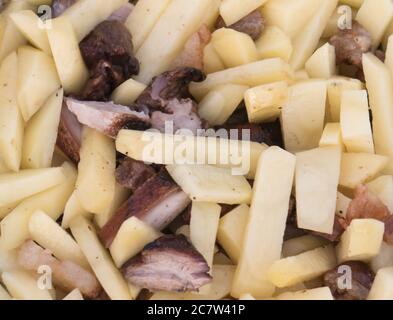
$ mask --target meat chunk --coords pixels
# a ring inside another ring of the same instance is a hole
[[[40,266],[45,265],[51,267],[53,279],[56,285],[67,292],[69,292],[76,288],[80,290],[85,297],[90,298],[95,298],[99,296],[102,290],[101,286],[93,274],[71,261],[61,261],[52,256],[51,252],[40,247],[33,241],[29,240],[22,245],[18,253],[18,262],[20,266],[28,270],[36,272]]]
[[[118,105],[108,102],[85,101],[81,101],[70,98],[66,98],[65,100],[69,110],[76,115],[79,122],[97,130],[111,137],[116,137],[120,129],[124,127],[131,129],[144,130],[150,127],[150,117],[144,113],[134,110],[126,106]]]
[[[341,30],[335,35],[330,39],[329,43],[335,47],[336,55],[336,63],[339,65],[344,63],[358,67],[360,69],[362,69],[362,54],[369,52],[372,48],[372,40],[371,35],[362,25],[355,21],[353,21],[352,28],[348,29]]]
[[[158,290],[184,292],[185,291],[196,291],[202,286],[211,282],[211,277],[208,273],[210,269],[202,255],[191,245],[183,235],[173,236],[175,235],[168,235],[160,238],[146,246],[140,255],[128,261],[122,268],[123,274],[128,281],[137,286],[154,291]]]
[[[391,245],[393,245],[393,215],[391,215],[384,219],[385,226],[384,239],[384,241],[387,243]]]
[[[229,26],[228,27],[237,31],[245,33],[249,35],[253,40],[257,40],[261,35],[264,28],[265,23],[265,19],[264,19],[260,10],[255,10],[237,22]],[[223,28],[227,27],[223,19],[220,15],[216,22],[216,29]]]
[[[64,12],[70,7],[78,1],[76,0],[53,0],[52,5],[52,17],[55,18],[59,16]]]
[[[131,196],[118,210],[101,230],[99,236],[104,245],[108,248],[111,244],[123,222],[132,216],[136,217],[158,230],[162,230],[174,220],[191,202],[189,198],[171,178],[165,170],[162,170],[148,180],[131,195]]]
[[[147,165],[142,162],[134,160],[130,158],[126,157],[120,163],[115,172],[116,180],[119,184],[125,187],[134,191],[140,187],[146,181],[151,178],[155,174],[155,170],[151,166]]]
[[[324,284],[329,287],[334,297],[339,300],[365,300],[367,297],[372,285],[375,275],[366,263],[355,261],[350,261],[344,263],[337,267],[327,272],[324,276]]]

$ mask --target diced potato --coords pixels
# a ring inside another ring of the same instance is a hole
[[[388,207],[389,211],[393,213],[393,178],[392,176],[388,176],[384,175],[386,176],[381,176],[370,182],[367,185],[370,191],[379,197],[382,202]]]
[[[74,30],[73,26],[67,17],[63,16],[49,21],[50,24],[47,28],[47,36],[49,40],[51,49],[60,79],[62,85],[66,94],[78,94],[82,91],[85,84],[89,77],[89,72],[85,64],[79,47],[79,43]]]
[[[74,289],[74,290],[70,292],[67,296],[66,296],[61,300],[75,300],[73,301],[80,300],[84,300],[84,299],[82,295],[82,294],[79,289]]]
[[[0,139],[0,153],[2,160],[7,168],[13,171],[19,171],[21,161],[24,126],[24,122],[17,102],[17,90],[18,58],[15,52],[5,58],[0,66]]]
[[[296,173],[296,198],[297,224],[300,228],[328,234],[332,234],[335,216],[336,201],[338,184],[340,175],[341,151],[339,147],[326,147],[303,152],[297,154]]]
[[[188,239],[190,239],[190,226],[188,225],[184,225],[182,226],[176,230],[175,234],[178,235],[183,235]]]
[[[220,14],[225,21],[226,25],[230,25],[238,21],[245,16],[256,9],[262,6],[267,0],[243,0],[240,2],[236,0],[223,0],[220,7]]]
[[[68,200],[65,206],[64,210],[64,214],[62,219],[62,223],[61,225],[63,229],[68,229],[71,221],[75,218],[75,217],[80,215],[85,217],[90,220],[91,214],[83,208],[77,196],[76,191],[74,191]]]
[[[339,263],[355,260],[358,261],[369,261],[379,253],[383,239],[384,231],[384,223],[373,219],[354,219],[341,237],[340,243],[337,247],[337,256]]]
[[[108,137],[92,129],[85,127],[82,136],[82,144],[80,152],[80,160],[78,168],[78,177],[76,187],[77,195],[83,207],[88,211],[95,214],[101,213],[108,208],[114,196],[115,188],[115,181],[116,155],[113,141]]]
[[[244,95],[245,104],[247,109],[248,118],[251,123],[257,123],[261,122],[274,120],[280,115],[283,105],[287,102],[288,96],[288,86],[286,82],[281,81],[252,88],[247,90]]]
[[[245,229],[247,224],[249,213],[250,208],[246,205],[240,205],[228,213],[220,219],[217,236],[217,240],[220,245],[225,251],[229,256],[234,263],[237,264],[241,253],[242,245],[244,234]]]
[[[321,247],[327,244],[327,241],[322,238],[311,235],[305,235],[285,241],[283,245],[282,251],[282,255],[284,258],[292,256],[296,256],[307,251],[313,250],[317,248]]]
[[[246,227],[242,248],[231,292],[232,297],[238,297],[248,292],[256,298],[265,298],[273,295],[275,288],[273,284],[268,280],[267,275],[268,270],[272,263],[280,258],[289,205],[289,201],[292,188],[295,169],[295,156],[277,147],[271,147],[262,154],[259,161],[258,169],[253,189],[254,195],[251,205],[248,223]]]
[[[336,72],[336,62],[335,47],[327,43],[315,51],[313,55],[308,59],[305,65],[305,69],[311,78],[317,78],[328,79],[332,77]]]
[[[245,177],[232,175],[230,170],[227,169],[204,165],[168,165],[167,169],[169,173],[182,189],[193,201],[200,202],[209,202],[227,204],[245,204],[250,203],[252,190],[250,185]]]
[[[215,50],[213,45],[211,42],[204,48],[203,61],[204,71],[207,75],[208,74],[220,71],[224,69],[225,69],[225,67],[220,57]]]
[[[44,24],[41,20],[36,13],[30,10],[22,10],[10,14],[11,19],[19,30],[29,42],[46,53],[50,55],[51,51],[49,43]]]
[[[25,46],[18,49],[18,103],[25,121],[27,122],[40,108],[51,94],[52,94],[60,87],[60,83],[55,64],[52,58],[43,52],[28,46]]]
[[[389,25],[385,33],[384,38],[382,43],[382,47],[384,50],[388,50],[388,44],[390,36],[393,34],[393,20],[392,20]],[[387,54],[386,59],[390,59],[389,56],[391,54]],[[387,51],[386,53],[388,53]],[[386,63],[386,60],[385,61]]]
[[[296,81],[301,81],[310,79],[310,78],[306,70],[302,69],[304,70],[299,70],[295,72],[295,77]]]
[[[63,101],[63,89],[56,92],[46,101],[44,105],[31,119],[27,124],[25,128],[22,157],[22,168],[27,169],[35,169],[51,167],[52,160],[56,143],[61,112]]]
[[[319,143],[319,147],[325,147],[338,146],[342,151],[346,150],[342,140],[341,128],[340,123],[327,123],[323,132],[322,135],[321,139]]]
[[[103,287],[105,291],[112,300],[131,300],[131,295],[127,284],[119,271],[114,264],[109,254],[102,245],[96,233],[94,226],[87,221],[84,217],[78,216],[71,223],[71,231],[83,253],[86,257],[97,278]]]
[[[338,33],[340,29],[339,28],[340,18],[344,16],[346,14],[344,13],[337,8],[338,9],[331,15],[322,35],[322,39],[330,39],[330,38]],[[351,13],[352,15],[352,11],[350,11]]]
[[[351,199],[347,197],[343,194],[337,191],[336,213],[336,215],[337,215],[345,219],[349,205],[352,200],[353,199]]]
[[[240,296],[238,300],[247,300],[251,301],[256,300],[252,295],[248,294],[244,294]]]
[[[244,94],[248,88],[247,86],[238,85],[230,84],[226,84],[218,86],[208,93],[200,103],[198,107],[198,112],[201,117],[207,121],[211,126],[220,125],[224,124],[233,113],[239,105],[243,100]]]
[[[388,68],[390,72],[391,75],[393,75],[393,34],[392,34],[388,37],[387,42],[387,46],[385,54],[385,64]],[[393,29],[392,30],[393,32]]]
[[[111,100],[112,99],[114,103],[124,105],[131,106],[139,96],[145,89],[146,85],[136,81],[133,79],[129,79],[121,84],[120,86],[116,88],[112,94]]]
[[[49,289],[41,288],[37,285],[37,280],[32,276],[28,272],[19,270],[14,270],[12,271],[4,272],[2,275],[2,280],[7,289],[13,298],[20,300],[53,300],[51,293],[47,290]]]
[[[388,158],[384,156],[362,153],[344,153],[342,157],[341,167],[340,186],[349,188],[350,189],[355,189],[359,185],[369,181],[372,179],[387,166],[389,162]]]
[[[9,173],[11,171],[6,165],[4,161],[1,157],[0,155],[0,174],[7,173]]]
[[[281,117],[282,128],[285,146],[287,151],[294,152],[298,152],[318,147],[320,139],[322,135],[325,117],[326,93],[327,90],[326,81],[322,80],[307,80],[309,81],[300,82],[294,85],[290,89],[287,103],[283,107]]]
[[[318,43],[329,20],[338,3],[338,0],[323,0],[319,2],[317,10],[309,20],[302,30],[293,39],[293,53],[290,60],[290,65],[296,70],[302,69],[307,60],[313,53],[317,49]]]
[[[215,24],[219,15],[220,15],[219,10],[222,0],[212,0],[209,6],[203,19],[202,20],[201,25],[205,24],[210,30],[214,30],[215,28]]]
[[[292,44],[291,40],[287,34],[277,27],[273,26],[267,26],[264,30],[262,35],[256,42],[256,46],[258,54],[261,59],[275,58],[277,57],[281,58],[285,61],[288,62],[292,54],[293,50]]]
[[[9,294],[4,288],[1,284],[0,287],[0,300],[2,301],[7,300],[11,300],[11,296]]]
[[[255,44],[250,36],[244,33],[228,28],[220,28],[213,33],[211,41],[216,52],[226,67],[230,68],[235,67],[253,62],[258,60],[258,53]]]
[[[284,293],[276,297],[277,300],[320,300],[334,300],[334,299],[331,292],[329,287],[323,287],[319,288],[311,289],[307,290],[303,290],[296,292],[290,292]]]
[[[385,242],[382,242],[379,254],[372,258],[370,265],[372,269],[376,274],[380,269],[393,266],[393,245],[390,245]]]
[[[20,204],[21,201],[17,201],[13,203],[0,207],[0,219],[2,219],[7,215]]]
[[[342,4],[345,4],[357,9],[361,7],[361,6],[365,0],[340,0],[341,5]]]
[[[380,269],[377,273],[375,278],[368,296],[367,300],[393,300],[393,267],[386,268]]]
[[[222,84],[233,83],[231,84],[246,85],[252,87],[277,81],[283,81],[292,82],[294,75],[289,65],[279,58],[273,58],[259,61],[233,68],[228,69],[210,74],[207,77],[203,82],[190,84],[190,91],[197,100],[201,100],[205,95],[215,87]]]
[[[135,77],[136,80],[146,84],[155,76],[167,70],[172,62],[183,48],[185,43],[192,34],[199,29],[208,8],[211,4],[211,0],[191,0],[187,1],[179,0],[172,0],[161,16],[149,35],[136,53],[136,58],[140,61],[141,67],[139,75]]]
[[[122,224],[112,243],[110,247],[110,252],[113,259],[117,267],[120,268],[125,262],[139,253],[148,243],[152,242],[160,236],[160,233],[155,230],[151,227],[137,218],[135,217],[131,217]]]
[[[272,264],[268,272],[268,279],[275,285],[280,288],[286,287],[317,278],[336,266],[336,259],[335,252],[332,246],[327,246],[302,253],[296,256],[288,257],[277,261]]]

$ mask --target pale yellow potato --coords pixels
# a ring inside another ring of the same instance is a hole
[[[345,13],[341,12],[338,8],[333,13],[329,19],[329,20],[322,35],[322,39],[329,39],[333,36],[338,33],[340,29],[339,28],[340,19],[344,19],[341,17],[345,17]],[[352,10],[348,11],[352,14]]]
[[[327,43],[315,51],[313,55],[309,58],[305,64],[305,69],[310,77],[313,78],[328,79],[332,77],[332,76],[336,74],[336,62],[335,47]]]
[[[319,248],[302,253],[296,256],[288,257],[274,262],[270,267],[268,271],[268,279],[277,287],[282,288],[297,284],[306,281],[314,279],[322,275],[336,266],[336,258],[334,249],[332,245],[320,248]]]
[[[251,186],[243,175],[233,175],[229,169],[205,165],[169,165],[166,168],[173,179],[178,183],[181,188],[193,201],[200,202],[209,202],[225,204],[246,204],[250,203],[252,192]]]
[[[250,300],[248,301],[256,300],[252,295],[248,294],[244,294],[240,296],[238,300]]]
[[[0,111],[0,154],[5,166],[11,171],[17,172],[20,168],[22,154],[22,150],[24,127],[24,123],[17,101],[17,91],[18,59],[17,54],[13,52],[3,60],[0,66],[0,102],[1,106]]]
[[[21,201],[17,201],[13,203],[0,207],[0,219],[2,219],[7,215],[20,204]]]
[[[361,7],[361,6],[365,0],[340,0],[341,5],[342,4],[345,4],[357,9]]]
[[[204,18],[202,20],[201,25],[204,24],[211,30],[214,30],[215,28],[215,24],[220,13],[219,14],[219,10],[222,0],[211,0],[211,2],[209,8],[208,8]]]
[[[283,243],[282,251],[282,255],[284,258],[292,256],[296,256],[307,251],[310,251],[323,246],[327,244],[328,241],[320,237],[317,237],[313,235],[306,235],[291,239],[287,240]]]
[[[319,147],[325,147],[338,146],[343,152],[345,149],[345,147],[343,143],[340,123],[327,123],[324,130],[322,134],[322,136],[319,142]]]
[[[393,300],[393,267],[388,267],[386,268],[380,269],[377,273],[375,278],[368,296],[366,300]]]
[[[376,155],[364,153],[344,153],[342,157],[341,168],[341,172],[339,185],[351,189],[355,189],[358,185],[362,184],[371,180],[379,173],[386,168],[389,162],[389,158],[380,155]]]
[[[115,179],[116,157],[114,142],[108,137],[90,128],[85,127],[82,134],[82,144],[80,152],[80,161],[78,167],[78,176],[76,186],[76,193],[84,209],[91,213],[99,214],[108,208],[114,196],[115,188]]]
[[[376,274],[380,269],[393,266],[393,245],[390,245],[385,242],[382,242],[379,254],[372,258],[370,265],[372,269]]]
[[[225,251],[234,263],[237,264],[241,253],[243,239],[246,226],[248,221],[249,213],[249,207],[243,204],[237,207],[228,213],[220,219],[217,235],[217,241],[220,245]]]
[[[6,291],[2,285],[0,285],[0,300],[4,301],[5,300],[10,300],[12,299],[8,292]]]
[[[38,17],[36,13],[30,10],[21,10],[23,11],[12,12],[9,16],[19,30],[29,42],[39,49],[40,49],[51,56],[51,50],[45,28],[44,24],[40,18]]]
[[[250,207],[249,218],[245,231],[242,248],[231,292],[232,297],[239,298],[242,294],[249,293],[258,299],[272,296],[275,290],[275,286],[268,280],[267,275],[268,270],[273,262],[280,259],[284,233],[285,230],[290,198],[295,170],[295,156],[277,147],[271,147],[261,155],[253,188],[254,196]]]
[[[389,25],[385,33],[384,38],[382,44],[383,49],[387,50],[388,46],[389,37],[393,34],[393,20],[392,20]],[[386,58],[388,58],[387,56]]]
[[[176,230],[175,234],[178,235],[184,235],[188,240],[190,237],[190,226],[188,225],[184,225],[182,226]]]
[[[132,217],[124,221],[114,239],[109,249],[112,257],[117,267],[120,268],[127,261],[131,258],[138,254],[144,247],[144,246],[160,237],[160,233],[142,221],[135,217]]]
[[[0,174],[7,173],[9,173],[11,171],[6,165],[4,161],[1,157],[0,155]]]
[[[18,256],[18,250],[5,250],[1,248],[0,249],[0,273],[1,273],[18,269],[19,267],[17,256]]]
[[[25,128],[23,145],[22,160],[21,165],[23,169],[35,169],[52,167],[51,166],[58,133],[58,129],[63,101],[63,89],[56,92],[48,99],[40,110],[30,119]]]
[[[211,90],[202,100],[199,104],[198,109],[198,114],[204,119],[212,126],[223,125],[233,113],[239,105],[243,100],[245,92],[248,88],[247,86],[231,84],[224,84],[216,87]]]
[[[71,261],[85,268],[90,267],[86,259],[78,245],[72,237],[63,229],[49,216],[44,212],[40,210],[36,210],[30,217],[28,226],[31,237],[31,239],[38,243],[42,247],[51,251],[54,256],[61,260]]]
[[[84,300],[82,294],[79,289],[75,289],[72,291],[63,298],[62,300],[75,300],[73,301],[80,300]]]
[[[276,297],[277,300],[318,300],[316,301],[326,300],[331,301],[329,300],[334,300],[334,297],[333,297],[329,287],[321,287],[319,288],[311,289],[298,291],[296,292],[290,292],[284,293]]]
[[[172,62],[182,50],[185,43],[192,34],[198,30],[206,14],[207,10],[211,4],[211,0],[190,0],[186,1],[180,0],[172,0],[165,10],[145,41],[136,53],[136,57],[140,62],[140,73],[134,78],[138,81],[147,84],[155,76],[167,70]]]
[[[27,0],[29,3],[34,4],[39,6],[40,5],[51,5],[53,1],[54,0]]]
[[[220,14],[225,21],[226,25],[230,25],[238,21],[256,9],[260,7],[265,4],[268,0],[243,0],[240,2],[237,0],[223,0],[220,7]]]
[[[393,213],[393,177],[389,175],[385,175],[379,177],[372,181],[367,184],[367,186],[371,192],[378,196],[382,202],[386,205],[391,213]]]
[[[46,32],[49,40],[50,46],[62,86],[66,94],[78,94],[82,91],[89,76],[89,72],[84,62],[79,46],[79,42],[75,33],[74,28],[70,21],[66,16],[62,16],[55,19],[49,20]]]
[[[352,200],[352,199],[339,192],[337,192],[336,211],[336,215],[337,215],[345,219],[346,218],[347,212],[349,205]]]
[[[369,261],[379,253],[383,241],[384,229],[384,223],[374,219],[354,219],[341,237],[340,243],[336,248],[338,262],[340,263],[348,261]]]
[[[77,196],[77,195],[75,190],[69,198],[65,206],[61,225],[63,229],[68,229],[71,221],[77,216],[81,215],[89,219],[91,218],[91,213],[90,213],[83,208]]]
[[[307,72],[307,71],[303,69],[304,70],[299,70],[295,72],[295,80],[297,81],[301,81],[310,79],[310,77]]]
[[[316,11],[308,21],[302,30],[293,39],[293,48],[294,50],[290,60],[290,64],[294,70],[298,70],[303,68],[306,62],[317,48],[318,43],[329,20],[338,3],[338,0],[321,0]]]
[[[387,40],[387,46],[385,54],[385,64],[388,68],[390,72],[391,75],[393,75],[393,35],[390,35]]]
[[[260,38],[255,42],[258,54],[260,59],[277,58],[275,57],[281,58],[285,61],[288,62],[292,54],[293,50],[292,44],[291,40],[287,34],[277,27],[273,26],[267,26],[264,30]]]
[[[116,88],[112,94],[111,98],[114,103],[124,105],[131,106],[139,96],[146,88],[146,85],[136,81],[133,79],[129,79]]]
[[[60,83],[55,64],[52,57],[37,49],[27,46],[18,48],[18,103],[23,117],[26,122],[39,110],[50,95],[60,88]]]
[[[271,121],[276,119],[280,115],[283,105],[287,102],[289,93],[288,92],[288,86],[286,82],[282,81],[251,88],[247,90],[244,95],[244,99],[247,111],[249,121],[252,123],[258,123],[266,121]]]
[[[13,298],[20,300],[53,300],[52,296],[48,289],[44,288],[40,288],[37,284],[37,279],[28,273],[29,272],[18,270],[3,272],[1,277],[4,284],[9,292]]]
[[[314,80],[300,82],[290,87],[288,101],[282,108],[281,119],[282,128],[285,146],[288,151],[293,152],[297,152],[315,148],[318,146],[323,130],[325,118],[325,113],[327,86],[325,80]]]
[[[78,216],[71,223],[71,231],[79,246],[87,259],[97,278],[103,287],[105,291],[112,300],[130,300],[132,299],[129,288],[121,273],[116,267],[109,254],[103,246],[97,236],[94,226],[85,219],[84,217]]]
[[[0,247],[9,250],[16,248],[23,244],[30,236],[28,225],[31,214],[36,210],[40,209],[44,211],[55,221],[60,217],[64,210],[66,204],[75,187],[76,176],[77,174],[76,169],[69,163],[65,163],[62,168],[64,173],[65,179],[62,183],[45,191],[32,196],[26,199],[22,202],[0,222],[0,226],[1,230]]]
[[[230,258],[225,254],[223,252],[219,252],[215,254],[213,260],[213,265],[234,265],[234,264]]]
[[[213,44],[210,42],[209,44],[205,46],[203,56],[203,69],[206,74],[208,74],[220,71],[224,69],[225,69],[224,63],[223,62],[220,57],[215,50]]]

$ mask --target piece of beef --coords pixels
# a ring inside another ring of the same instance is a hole
[[[147,245],[143,250],[141,254],[127,262],[122,268],[122,273],[129,282],[139,287],[146,288],[153,291],[159,290],[180,292],[189,291],[196,291],[202,286],[211,282],[211,277],[208,273],[210,269],[202,255],[191,245],[183,235],[166,235]]]
[[[393,215],[390,215],[384,219],[385,226],[384,239],[385,242],[391,245],[393,245]]]
[[[127,157],[121,160],[119,165],[116,169],[115,174],[117,183],[118,183],[124,187],[130,189],[134,192],[156,173],[154,169],[150,166],[140,161],[137,161],[133,159]]]
[[[52,5],[52,17],[55,18],[61,15],[70,7],[78,1],[76,0],[53,0]]]

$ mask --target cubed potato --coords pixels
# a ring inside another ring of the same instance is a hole
[[[288,62],[292,54],[293,50],[292,44],[291,40],[288,35],[283,32],[280,28],[273,26],[267,26],[264,30],[262,35],[256,42],[256,46],[260,59],[277,58],[275,57],[281,58],[285,61]]]
[[[301,81],[310,79],[310,77],[307,72],[307,71],[303,69],[304,70],[299,70],[295,72],[295,77],[296,81]]]
[[[8,250],[0,249],[0,272],[2,273],[7,271],[11,271],[17,269],[19,267],[17,259],[18,255],[18,250]]]
[[[288,86],[286,82],[282,81],[251,88],[247,90],[244,95],[245,104],[247,109],[248,118],[251,123],[258,123],[266,121],[271,121],[276,119],[280,115],[283,105],[287,102],[288,96]]]
[[[302,236],[288,240],[283,243],[282,254],[284,258],[292,256],[296,256],[307,251],[311,251],[312,250],[323,246],[327,244],[327,242],[325,239],[311,235]]]
[[[385,64],[388,68],[390,72],[391,75],[393,75],[393,34],[392,34],[387,38],[385,57]],[[392,33],[393,31],[393,26],[392,28]]]
[[[258,299],[272,296],[275,289],[274,285],[268,280],[267,276],[268,270],[272,263],[280,258],[289,205],[289,201],[292,188],[296,161],[295,156],[277,147],[271,147],[261,155],[255,180],[253,190],[254,194],[249,213],[249,219],[245,231],[242,248],[231,292],[231,296],[239,298],[242,294],[249,293]]]
[[[342,138],[341,129],[340,123],[327,123],[323,132],[322,135],[321,139],[319,143],[319,147],[327,147],[336,146],[340,148],[340,150],[344,151],[345,149]]]
[[[71,300],[75,301],[80,300],[84,300],[83,296],[79,289],[75,289],[72,291],[63,298],[62,300]]]
[[[160,233],[142,221],[135,217],[131,217],[122,224],[112,243],[110,247],[110,252],[113,259],[117,267],[119,268],[129,259],[133,257],[139,253],[148,243],[152,242],[160,236]]]
[[[220,14],[224,20],[227,25],[230,25],[238,21],[245,16],[256,9],[262,6],[268,0],[244,0],[240,2],[236,0],[223,0],[220,7]]]
[[[344,153],[342,157],[341,168],[340,183],[339,181],[340,186],[349,188],[350,189],[355,189],[358,185],[362,184],[371,180],[387,166],[389,162],[389,158],[384,156],[362,153]]]
[[[382,48],[385,50],[389,49],[388,48],[388,44],[390,36],[393,34],[393,20],[392,20],[389,25],[385,33],[384,38],[382,44]],[[387,59],[391,59],[387,57],[391,54],[388,54],[386,57]],[[387,51],[386,53],[388,53]],[[385,61],[386,63],[386,60]]]
[[[18,103],[23,117],[26,122],[38,111],[50,95],[60,88],[60,83],[55,64],[52,58],[43,52],[28,46],[25,46],[18,49]]]
[[[307,80],[309,81],[300,82],[290,87],[288,101],[283,107],[281,115],[282,130],[286,149],[291,152],[297,152],[312,149],[317,147],[322,135],[325,117],[325,113],[327,86],[325,80]]]
[[[322,287],[318,288],[298,291],[296,292],[290,292],[284,293],[276,297],[277,300],[316,300],[320,301],[322,300],[326,300],[330,301],[335,299],[334,298],[329,287]]]
[[[23,169],[35,169],[52,167],[51,166],[58,133],[58,129],[63,101],[63,89],[56,92],[46,101],[44,105],[31,119],[27,124],[25,128],[22,157],[22,162],[21,164]]]
[[[393,213],[393,178],[392,176],[384,175],[385,176],[381,176],[370,182],[367,185],[370,191],[379,197],[382,202],[388,207],[389,211]]]
[[[188,239],[190,239],[190,226],[188,225],[184,225],[180,227],[176,230],[175,234],[178,235],[183,235]]]
[[[77,195],[83,207],[91,213],[98,214],[107,209],[114,196],[115,184],[116,153],[113,141],[108,137],[92,129],[85,127],[82,136],[82,144],[80,152],[80,160],[78,168],[78,177],[76,187],[77,191]]]
[[[321,47],[315,51],[313,55],[308,59],[305,65],[305,68],[308,74],[312,78],[330,79],[332,76],[336,74],[336,61],[335,48],[327,42],[326,44]]]
[[[377,273],[375,278],[368,296],[366,300],[393,300],[393,267],[388,267],[386,268],[380,269]]]
[[[336,211],[336,215],[337,215],[345,219],[349,205],[352,200],[352,199],[339,192],[337,192]]]
[[[234,263],[237,264],[241,253],[242,246],[244,234],[245,229],[247,224],[249,213],[250,208],[246,205],[240,205],[228,213],[220,219],[217,236],[217,240],[220,245],[225,251]]]
[[[258,59],[258,53],[255,44],[250,36],[244,33],[228,28],[220,28],[213,33],[211,41],[216,52],[227,68],[235,67],[257,61]]]
[[[341,115],[340,117],[341,121],[341,129],[343,141],[348,152],[361,153],[369,153],[374,154],[374,145],[371,126],[369,113],[367,91],[365,90],[352,90],[343,92],[342,96]]]
[[[379,253],[383,239],[384,231],[384,223],[373,219],[354,219],[341,237],[340,242],[336,249],[339,263],[355,260],[356,261],[369,261]]]
[[[169,173],[182,189],[193,201],[200,202],[209,202],[225,204],[246,204],[250,203],[252,192],[251,186],[250,185],[244,176],[237,175],[239,176],[232,175],[231,171],[232,170],[205,165],[168,165],[167,169]]]
[[[0,207],[0,219],[2,219],[6,216],[14,209],[19,205],[21,201],[17,201],[13,203]]]
[[[209,44],[205,46],[203,56],[203,63],[204,71],[207,75],[208,74],[220,71],[224,69],[225,69],[225,67],[223,62],[220,57],[215,50],[213,44],[210,42]]]
[[[6,291],[2,285],[0,285],[0,299],[1,301],[10,300],[12,299],[8,292]]]
[[[247,86],[238,85],[230,84],[226,84],[218,86],[208,93],[200,103],[198,107],[198,112],[200,116],[204,119],[212,126],[219,125],[223,125],[233,113],[239,105],[243,100],[244,94],[248,88]]]
[[[317,278],[336,266],[336,258],[333,246],[327,246],[302,253],[296,256],[288,257],[274,262],[269,269],[268,274],[268,279],[276,286],[280,288],[286,287]]]
[[[340,175],[341,151],[339,147],[325,147],[303,152],[296,155],[297,159],[296,168],[296,196],[297,224],[300,228],[328,234],[332,234],[335,216],[336,201],[338,184]]]
[[[251,301],[256,300],[252,295],[248,294],[244,294],[240,296],[238,300],[246,300]]]
[[[112,94],[111,99],[112,99],[114,103],[124,105],[131,106],[139,96],[145,89],[146,85],[136,81],[133,79],[129,79],[121,84],[120,86],[116,88]]]
[[[372,258],[370,265],[372,269],[376,274],[380,269],[393,266],[393,245],[390,245],[385,242],[382,242],[379,254]]]
[[[340,0],[341,5],[342,4],[345,4],[351,6],[353,8],[357,9],[361,7],[361,6],[365,0]]]
[[[77,196],[76,192],[75,190],[69,198],[65,206],[61,225],[63,229],[68,229],[71,221],[77,216],[81,215],[89,219],[91,218],[91,213],[90,213],[83,208]]]
[[[220,14],[219,10],[222,0],[212,0],[201,23],[201,25],[205,24],[210,30],[214,30],[215,28],[215,24]]]

